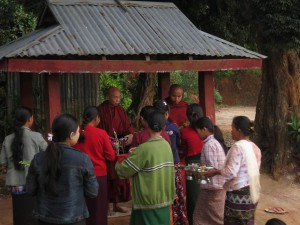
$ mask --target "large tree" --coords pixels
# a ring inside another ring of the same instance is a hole
[[[254,23],[257,29],[257,37],[259,49],[268,57],[264,62],[262,76],[262,84],[257,106],[256,115],[256,122],[257,140],[263,152],[263,164],[273,175],[277,179],[281,177],[286,171],[289,165],[297,164],[296,151],[289,135],[287,123],[291,120],[292,116],[297,116],[300,111],[300,57],[299,53],[300,49],[300,0],[253,0],[253,7],[252,12],[256,17],[256,23]]]

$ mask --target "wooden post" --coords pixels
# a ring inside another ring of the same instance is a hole
[[[200,104],[203,109],[204,115],[208,117],[212,120],[213,123],[215,123],[215,112],[214,93],[214,81],[213,72],[199,72],[198,75],[198,80],[199,96]]]
[[[22,73],[20,73],[20,95],[21,105],[26,106],[32,109],[33,111],[34,107],[34,98],[33,87],[32,78],[32,74]]]
[[[47,124],[47,132],[51,132],[51,126],[53,119],[61,112],[61,108],[60,89],[59,74],[47,74],[46,77],[45,81],[46,83],[45,88],[46,88],[45,92],[46,96],[46,100],[45,104],[46,104]]]
[[[164,99],[168,97],[169,94],[168,94],[170,83],[170,73],[158,73],[158,94],[159,98],[164,100]]]

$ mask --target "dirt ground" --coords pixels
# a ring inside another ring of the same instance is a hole
[[[256,213],[256,225],[264,225],[267,220],[275,217],[280,219],[284,221],[289,225],[300,225],[300,213],[298,212],[300,209],[300,185],[292,182],[291,178],[287,176],[280,181],[275,181],[269,176],[265,174],[261,174],[261,185],[262,187],[261,196]],[[254,121],[255,115],[255,107],[222,107],[217,109],[216,114],[216,124],[220,126],[220,128],[228,134],[230,134],[231,125],[231,121],[234,116],[245,115]],[[8,197],[4,198],[0,196],[0,225],[12,225],[12,214],[11,199]],[[263,210],[269,207],[282,207],[289,212],[286,214],[269,214]],[[128,224],[129,218],[128,216],[126,217],[120,218],[120,223],[115,222],[111,221],[108,223],[111,225],[120,224],[124,225]]]

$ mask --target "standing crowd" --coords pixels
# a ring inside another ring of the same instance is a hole
[[[2,146],[0,163],[7,166],[6,185],[10,187],[13,201],[13,215],[14,225],[52,225],[57,224],[80,225],[108,225],[108,216],[116,212],[123,213],[129,212],[128,208],[123,207],[118,203],[132,201],[131,225],[237,225],[241,224],[254,225],[254,216],[260,194],[259,172],[261,157],[260,149],[248,138],[254,131],[253,123],[245,116],[234,117],[232,123],[232,139],[236,141],[230,149],[226,147],[221,130],[208,117],[204,117],[200,104],[188,104],[182,100],[183,88],[177,84],[172,84],[169,90],[169,97],[164,100],[158,100],[153,105],[145,106],[141,111],[139,116],[142,129],[136,133],[124,108],[120,105],[121,93],[117,87],[109,87],[107,94],[107,100],[98,106],[90,106],[86,107],[80,120],[69,114],[59,114],[52,123],[52,140],[47,144],[42,135],[31,130],[33,123],[33,111],[26,107],[19,107],[15,114],[15,132],[6,137]],[[195,163],[207,168],[204,174],[196,173],[193,180],[185,180],[185,166]],[[206,182],[199,182],[205,176]],[[108,206],[112,202],[112,209]]]

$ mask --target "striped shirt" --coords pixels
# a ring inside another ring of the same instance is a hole
[[[219,142],[215,139],[213,135],[209,135],[204,141],[204,146],[201,155],[201,164],[204,165],[213,167],[217,169],[223,169],[225,161],[225,154],[224,150]],[[223,176],[218,175],[211,178],[210,179],[211,182],[206,184],[201,184],[201,188],[204,189],[208,189],[212,190],[219,189],[223,189],[223,184],[224,186],[225,180]]]

